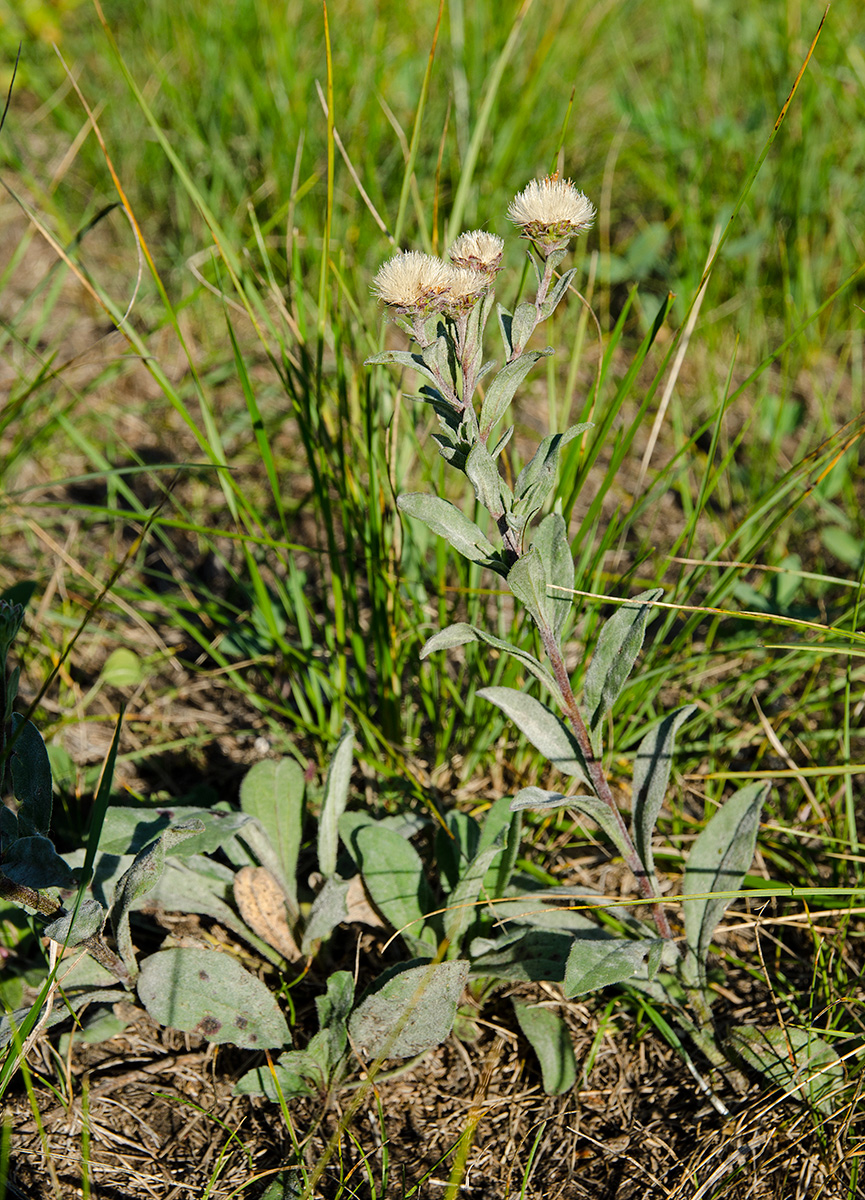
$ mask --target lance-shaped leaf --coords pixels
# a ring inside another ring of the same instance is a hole
[[[576,268],[572,268],[566,272],[557,280],[540,309],[540,317],[541,321],[547,320],[553,313],[563,297],[572,279],[576,273]]]
[[[549,1095],[561,1095],[571,1090],[576,1083],[576,1064],[571,1033],[564,1021],[555,1013],[549,1009],[512,1000],[516,1017],[522,1031],[536,1053],[541,1066],[544,1090]]]
[[[757,782],[740,789],[720,807],[697,838],[690,852],[682,886],[684,921],[687,945],[696,956],[700,971],[704,971],[710,942],[715,929],[730,901],[730,897],[714,897],[712,893],[736,891],[753,859],[762,808],[769,791],[769,783]]]
[[[215,1043],[228,1043],[250,1049],[281,1048],[292,1041],[289,1030],[273,995],[262,981],[245,969],[230,954],[196,948],[174,948],[157,952],[144,960],[137,983],[138,994],[150,1015],[161,1024],[186,1032],[198,1034]]]
[[[522,352],[538,323],[538,312],[534,303],[524,302],[517,306],[511,318],[510,327],[511,355]]]
[[[476,905],[487,870],[505,845],[505,830],[500,828],[495,842],[481,850],[463,871],[456,887],[450,897],[447,910],[444,916],[444,936],[449,942],[447,958],[455,958],[459,952],[463,935],[471,922],[477,916]]]
[[[496,518],[510,507],[511,496],[509,487],[500,474],[494,459],[482,441],[476,440],[468,454],[465,463],[465,472],[473,486],[477,500],[484,507]]]
[[[660,964],[663,942],[659,939],[637,941],[610,937],[599,931],[599,935],[574,937],[565,972],[563,991],[567,998],[595,991],[607,986],[627,982],[639,973],[645,975],[644,964],[650,963],[649,978],[654,974]]]
[[[533,545],[527,552],[521,555],[508,571],[507,582],[513,594],[526,608],[540,629],[550,626],[547,614],[547,579],[545,567],[538,551]]]
[[[541,442],[532,458],[518,475],[514,488],[514,511],[526,524],[542,506],[555,482],[561,451],[574,437],[592,427],[591,422],[572,426],[564,432],[546,436]]]
[[[268,869],[284,892],[293,919],[298,916],[296,872],[302,832],[305,785],[304,773],[299,763],[289,757],[278,760],[264,760],[253,765],[245,775],[240,788],[240,802],[243,812],[257,820],[266,834],[268,852],[261,864]],[[260,840],[251,829],[244,829],[240,835],[257,852]]]
[[[632,850],[627,841],[626,832],[622,819],[603,801],[597,797],[584,795],[569,796],[553,791],[548,791],[535,786],[532,786],[519,790],[510,805],[515,810],[570,807],[593,820],[611,840],[619,852],[624,856],[628,856]]]
[[[695,706],[689,705],[676,710],[663,719],[641,742],[638,748],[633,768],[632,833],[635,847],[650,880],[654,877],[652,838],[656,822],[664,800],[669,780],[676,734],[681,725],[696,711]]]
[[[109,915],[119,954],[127,968],[134,977],[138,973],[129,925],[129,913],[139,900],[157,885],[164,869],[166,852],[183,839],[203,831],[203,823],[197,817],[164,830],[158,840],[137,854],[132,864],[117,883]]]
[[[415,370],[426,378],[434,385],[438,384],[437,377],[424,360],[421,354],[405,351],[391,350],[380,353],[365,360],[365,365],[400,365]]]
[[[544,608],[547,622],[552,629],[556,642],[560,642],[562,629],[574,599],[570,593],[574,585],[574,563],[570,548],[565,521],[559,513],[550,513],[540,524],[533,540],[533,549],[537,551],[543,565],[547,586]]]
[[[570,933],[544,929],[525,930],[519,929],[504,937],[496,940],[477,938],[471,942],[471,973],[474,978],[492,977],[518,982],[542,982],[561,983],[564,978],[565,967],[573,939]]]
[[[319,868],[326,879],[335,874],[339,836],[338,831],[338,822],[346,807],[351,776],[354,744],[353,732],[348,724],[344,724],[328,770],[319,822],[317,849]]]
[[[432,956],[435,951],[436,939],[432,929],[424,929],[426,914],[434,911],[437,907],[426,879],[422,860],[410,843],[397,833],[375,822],[357,827],[350,837],[350,848],[356,856],[367,889],[376,907],[404,939],[414,954]]]
[[[469,963],[455,960],[436,964],[400,965],[386,972],[369,987],[349,1020],[349,1032],[353,1042],[366,1057],[408,1058],[442,1043],[452,1029],[458,1001],[467,977]]]
[[[31,835],[47,837],[50,828],[53,796],[51,769],[46,747],[40,733],[34,724],[15,712],[12,716],[13,743],[10,755],[10,765],[14,796],[19,801],[18,820],[19,834],[25,837]]]
[[[520,847],[522,823],[521,814],[511,812],[509,796],[501,796],[491,807],[485,818],[477,851],[481,853],[497,842],[501,832],[504,834],[504,847],[499,857],[494,859],[483,881],[484,893],[493,898],[503,897],[512,875]]]
[[[565,774],[589,783],[588,766],[576,740],[562,721],[550,709],[528,694],[505,687],[490,687],[479,690],[478,695],[497,705],[518,727],[539,751]]]
[[[554,353],[552,347],[541,351],[530,351],[520,355],[517,359],[503,366],[487,389],[481,408],[479,423],[481,435],[486,439],[494,427],[505,412],[518,388],[534,364],[541,358]]]
[[[647,618],[653,601],[657,600],[663,593],[662,589],[651,589],[620,608],[603,625],[584,683],[584,702],[588,718],[587,722],[595,754],[600,756],[602,745],[602,729],[604,717],[616,701],[632,669],[643,643]]]
[[[427,641],[420,652],[420,658],[424,659],[434,652],[455,647],[473,642],[483,643],[500,652],[508,654],[515,658],[536,678],[547,688],[557,703],[565,704],[560,691],[550,671],[541,662],[528,652],[511,643],[487,633],[484,629],[465,623],[455,623],[441,630]]]
[[[350,971],[340,970],[332,973],[328,978],[326,995],[316,997],[315,1003],[318,1015],[320,1033],[325,1051],[324,1062],[328,1075],[336,1067],[346,1048],[347,1042],[347,1024],[354,1001],[354,980]]]
[[[451,503],[435,496],[421,493],[404,493],[399,496],[397,503],[401,511],[424,522],[433,532],[443,537],[459,552],[471,561],[505,574],[505,569],[493,546],[475,523]]]

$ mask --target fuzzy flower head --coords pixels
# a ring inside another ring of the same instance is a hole
[[[438,258],[415,250],[403,253],[399,253],[382,265],[373,281],[372,290],[383,303],[401,313],[419,315],[442,311],[449,288],[453,267]]]
[[[485,272],[468,268],[452,266],[448,274],[448,289],[444,299],[443,311],[452,318],[456,318],[472,310],[479,301],[490,289],[491,279]]]
[[[500,269],[504,246],[503,239],[480,229],[462,233],[449,248],[448,256],[455,267],[482,273],[491,281]]]
[[[569,181],[553,176],[533,180],[512,201],[507,212],[508,219],[522,230],[522,235],[534,242],[544,256],[556,250],[564,249],[570,239],[588,229],[594,220],[595,210],[588,198]]]

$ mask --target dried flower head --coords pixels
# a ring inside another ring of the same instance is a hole
[[[499,237],[481,230],[463,232],[454,242],[448,250],[448,256],[456,267],[482,272],[490,279],[494,278],[500,268],[505,242]]]
[[[381,266],[373,282],[372,289],[382,302],[400,312],[418,314],[441,311],[448,292],[452,267],[439,258],[415,251],[397,254]]]
[[[522,229],[522,235],[534,241],[544,254],[565,247],[570,239],[590,227],[594,219],[595,210],[588,198],[569,181],[552,175],[541,179],[532,180],[512,201],[507,212],[508,219]]]

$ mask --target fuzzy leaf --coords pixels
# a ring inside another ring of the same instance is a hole
[[[502,574],[503,568],[494,547],[474,522],[452,504],[438,497],[421,493],[404,493],[399,496],[397,503],[401,511],[424,522],[433,532],[443,537],[459,552],[471,561],[483,566],[488,566]]]
[[[563,988],[564,995],[569,998],[597,990],[610,985],[627,982],[641,970],[651,954],[657,965],[660,960],[658,940],[635,940],[614,938],[601,933],[595,936],[590,935],[574,938],[566,967]]]
[[[54,941],[70,946],[74,946],[101,931],[107,911],[93,898],[84,898],[76,913],[69,912],[54,920],[44,927],[43,934]]]
[[[423,1052],[443,1042],[452,1029],[458,1002],[468,974],[468,962],[455,960],[436,964],[400,965],[383,974],[367,991],[352,1015],[349,1024],[349,1031],[353,1042],[366,1057],[407,1058]]]
[[[552,347],[542,351],[529,351],[502,367],[487,389],[482,405],[479,420],[481,435],[487,438],[494,427],[504,414],[518,388],[534,364],[541,358],[553,353]]]
[[[587,767],[578,743],[563,722],[548,708],[528,694],[505,687],[488,687],[478,691],[477,695],[494,703],[510,718],[540,752],[552,762],[563,773],[589,783]]]
[[[607,804],[597,797],[589,795],[566,796],[560,793],[532,786],[519,790],[511,803],[511,808],[515,811],[530,809],[569,807],[592,819],[612,841],[618,851],[624,856],[630,854],[630,848],[627,843],[622,821],[618,820]]]
[[[676,734],[681,725],[696,711],[695,706],[689,705],[676,710],[663,719],[659,725],[643,738],[638,748],[633,767],[632,833],[635,847],[649,878],[654,877],[654,864],[652,848],[652,836],[665,796],[669,780]]]
[[[342,728],[340,738],[331,760],[325,785],[318,831],[318,854],[319,870],[327,879],[335,874],[339,836],[338,831],[339,818],[345,810],[348,797],[352,768],[354,741],[353,731],[346,722]]]
[[[347,1042],[347,1024],[354,1001],[354,981],[351,972],[342,970],[332,973],[328,978],[326,995],[316,997],[315,1003],[318,1015],[323,1063],[327,1076],[331,1075],[345,1051]]]
[[[504,847],[499,858],[494,859],[484,878],[483,887],[485,894],[496,899],[503,897],[512,875],[520,847],[522,823],[521,814],[512,812],[509,796],[501,796],[491,807],[484,820],[478,850],[480,854],[496,842],[501,832],[504,834]]]
[[[526,669],[545,686],[557,702],[565,703],[551,673],[541,662],[528,652],[504,640],[493,636],[481,628],[465,623],[455,623],[438,632],[426,642],[420,653],[421,660],[435,652],[474,642],[483,643],[502,653],[506,653],[519,660]]]
[[[242,1076],[234,1086],[233,1095],[265,1096],[274,1103],[280,1103],[280,1096],[284,1101],[309,1097],[318,1085],[319,1071],[305,1051],[290,1051],[285,1053],[274,1063],[272,1072],[267,1064],[253,1069]]]
[[[495,461],[482,441],[476,440],[466,458],[465,472],[473,486],[478,502],[496,518],[510,507],[511,496],[509,487],[500,474]]]
[[[423,357],[419,354],[406,351],[389,350],[365,359],[365,365],[398,365],[415,370],[429,380],[436,387],[438,382],[435,374],[425,362]]]
[[[534,1050],[540,1062],[545,1093],[549,1095],[561,1095],[571,1090],[576,1082],[576,1065],[571,1034],[566,1024],[556,1013],[544,1007],[525,1004],[512,999],[516,1017],[522,1031]]]
[[[19,801],[18,820],[19,833],[23,838],[32,835],[47,837],[50,829],[53,793],[50,763],[46,747],[39,731],[31,721],[25,721],[20,714],[12,713],[12,726],[14,741],[9,759],[14,796]]]
[[[424,930],[425,914],[434,911],[437,907],[427,882],[422,861],[413,847],[399,834],[376,823],[363,825],[355,831],[351,839],[368,892],[379,911],[402,936],[414,954],[433,956],[436,940],[432,930]]]
[[[486,873],[495,858],[503,849],[505,841],[505,829],[498,830],[496,841],[480,850],[463,872],[456,887],[451,894],[447,911],[444,916],[444,936],[449,941],[448,958],[455,957],[459,951],[463,935],[470,924],[477,916],[476,905]]]
[[[572,278],[576,273],[576,268],[572,268],[563,274],[556,282],[541,307],[540,314],[540,320],[545,321],[551,316],[564,296]]]
[[[537,929],[528,931],[520,930],[508,937],[491,941],[487,939],[474,939],[470,945],[472,977],[490,977],[519,982],[542,982],[561,983],[564,978],[565,967],[572,944],[572,934],[562,931]]]
[[[561,450],[576,436],[592,427],[591,422],[572,426],[562,433],[548,435],[540,443],[533,457],[520,472],[514,486],[514,510],[526,523],[541,508],[555,482]]]
[[[526,608],[540,629],[550,625],[547,613],[547,578],[544,564],[537,549],[533,546],[511,566],[507,576],[508,585],[512,593]]]
[[[652,602],[663,594],[662,589],[651,589],[620,608],[603,625],[584,683],[584,701],[588,716],[587,722],[595,754],[600,756],[602,745],[602,730],[604,717],[616,701],[632,669],[643,643],[646,623]]]
[[[565,522],[559,513],[550,513],[541,523],[535,535],[532,548],[537,552],[543,565],[547,586],[544,609],[546,621],[552,630],[557,643],[561,641],[561,632],[574,600],[568,591],[574,587],[574,563],[569,544]]]
[[[521,353],[538,324],[538,312],[534,303],[524,302],[517,306],[511,319],[510,338],[512,345],[512,355],[514,352]]]
[[[176,948],[157,952],[143,961],[137,984],[138,993],[149,1014],[161,1024],[186,1032],[199,1034],[215,1044],[228,1043],[250,1049],[280,1048],[291,1042],[289,1030],[274,997],[265,985],[227,953],[195,948]]]
[[[845,1078],[843,1063],[833,1048],[811,1030],[790,1026],[771,1026],[767,1027],[741,1026],[731,1030],[728,1040],[736,1053],[788,1096],[801,1100],[828,1115],[840,1108]]]
[[[204,825],[197,817],[175,825],[163,831],[158,840],[138,853],[132,864],[117,883],[109,915],[117,945],[118,952],[127,968],[133,976],[138,972],[129,927],[129,912],[144,895],[152,891],[159,881],[164,869],[166,852],[183,839],[202,831]]]
[[[246,773],[240,787],[240,803],[242,811],[258,821],[265,833],[270,853],[262,864],[270,871],[285,894],[292,918],[296,919],[298,913],[296,871],[302,833],[305,782],[303,770],[298,762],[291,758],[286,757],[279,760],[263,760],[253,765]],[[258,847],[258,840],[250,829],[241,834],[255,852]],[[247,834],[252,834],[253,846],[250,842]]]
[[[67,888],[75,886],[76,881],[64,859],[58,855],[51,840],[42,836],[19,837],[4,853],[3,873],[15,883],[37,890],[53,887]]]
[[[697,838],[690,852],[682,886],[684,923],[687,945],[696,956],[700,970],[704,971],[710,942],[717,925],[731,900],[725,897],[712,898],[711,893],[737,890],[753,859],[761,812],[770,787],[769,783],[757,782],[740,789],[719,808]]]

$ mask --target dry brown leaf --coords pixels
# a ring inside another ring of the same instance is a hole
[[[234,897],[241,916],[253,931],[288,960],[294,962],[300,960],[302,956],[288,923],[284,893],[270,872],[264,867],[243,867],[235,874]]]

